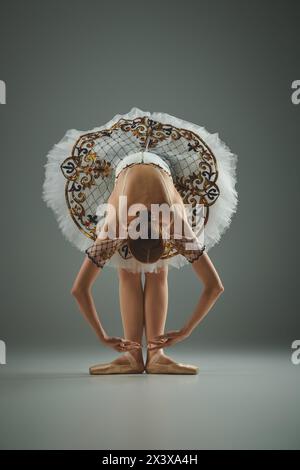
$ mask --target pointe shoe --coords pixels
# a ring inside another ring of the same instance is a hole
[[[145,372],[149,374],[176,374],[193,375],[199,373],[199,368],[196,366],[188,364],[176,363],[176,362],[168,364],[160,363],[157,359],[160,355],[159,351],[154,354],[147,364],[145,368]]]
[[[98,375],[121,374],[139,374],[144,372],[144,365],[140,365],[136,360],[129,352],[125,352],[129,362],[128,364],[117,364],[113,362],[109,363],[98,364],[90,367],[89,370],[90,375]]]

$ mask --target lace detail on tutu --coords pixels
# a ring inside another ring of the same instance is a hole
[[[106,239],[104,240],[96,240],[95,243],[86,249],[85,252],[90,259],[99,267],[102,269],[106,263],[121,246],[125,241],[121,239]]]
[[[127,241],[123,239],[107,239],[103,240],[96,240],[93,244],[84,251],[90,259],[100,268],[103,269],[105,265],[121,247]],[[183,256],[189,263],[192,263],[199,259],[205,250],[205,245],[201,245],[197,239],[198,238],[188,238],[184,237],[179,239],[174,238],[170,238],[169,241],[175,248],[179,254]],[[156,263],[152,263],[150,271],[156,271],[155,267],[159,268],[169,264],[167,260],[164,264],[162,258]],[[136,265],[140,265],[143,264],[144,269],[138,269],[138,266],[135,267],[134,271],[148,271],[147,264],[136,262]],[[119,263],[119,266],[126,269],[126,264],[129,260],[123,260],[123,263]],[[193,247],[190,246],[191,243]]]
[[[199,259],[201,255],[202,255],[206,248],[205,244],[201,246],[197,239],[196,238],[192,239],[182,238],[180,239],[174,239],[171,241],[172,243],[175,247],[178,252],[179,253],[183,255],[190,263],[192,263]],[[197,245],[195,246],[197,247],[189,249],[189,244]]]

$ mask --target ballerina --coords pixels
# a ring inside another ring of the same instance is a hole
[[[87,254],[71,288],[80,310],[102,343],[123,354],[111,362],[89,367],[90,374],[139,373],[196,374],[200,369],[196,366],[177,362],[165,354],[164,349],[188,338],[209,311],[224,290],[223,284],[207,252],[220,239],[221,235],[229,225],[237,204],[237,193],[234,187],[236,158],[218,137],[210,134],[202,128],[164,113],[151,113],[134,108],[126,115],[118,115],[106,125],[82,135],[79,131],[69,131],[63,140],[49,153],[43,196],[48,205],[59,215],[60,227],[69,240]],[[201,295],[191,316],[185,322],[181,329],[165,332],[168,302],[168,271],[171,266],[179,268],[189,263],[203,286]],[[109,336],[101,324],[90,289],[105,266],[115,267],[118,272],[121,316],[124,330],[124,338]],[[59,161],[63,176],[67,179],[68,214],[61,202],[61,193],[53,193],[58,187],[57,165]],[[201,230],[195,230],[195,210],[189,218],[186,208],[190,201],[193,210],[199,205],[205,208]],[[79,240],[73,226],[66,222],[65,217],[70,215],[80,229],[88,234],[88,243]],[[171,210],[166,222],[155,209],[163,206]],[[145,331],[147,346],[147,357],[144,365],[142,350],[142,339]],[[111,138],[120,145],[120,135],[124,141],[116,153],[111,151]],[[98,193],[93,209],[90,203],[93,186],[97,187]],[[105,218],[99,219],[104,204],[108,208]],[[133,134],[139,145],[130,149]],[[125,210],[121,203],[125,197],[127,204]],[[146,236],[140,236],[146,225]],[[184,228],[183,233],[178,233],[178,227]],[[100,184],[95,184],[96,179],[101,177]],[[72,146],[72,156],[67,155]]]

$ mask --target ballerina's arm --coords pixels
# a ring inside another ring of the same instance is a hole
[[[125,240],[100,240],[98,239],[85,251],[87,255],[84,260],[71,289],[71,293],[75,298],[78,304],[80,310],[84,315],[88,322],[92,327],[101,341],[108,337],[107,336],[102,326],[98,316],[92,295],[91,289],[97,277],[107,261],[124,241]]]
[[[215,303],[218,298],[224,291],[224,286],[210,258],[206,252],[202,252],[200,256],[196,257],[194,261],[190,261],[197,276],[202,282],[203,286],[204,286],[197,304],[193,313],[184,326],[183,331],[189,335],[203,319]]]

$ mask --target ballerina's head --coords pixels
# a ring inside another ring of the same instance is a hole
[[[133,257],[139,262],[149,264],[157,262],[161,258],[164,253],[166,240],[163,236],[163,232],[161,224],[156,224],[151,222],[151,213],[152,212],[148,211],[148,238],[139,237],[135,239],[128,237],[128,243],[130,251]]]

